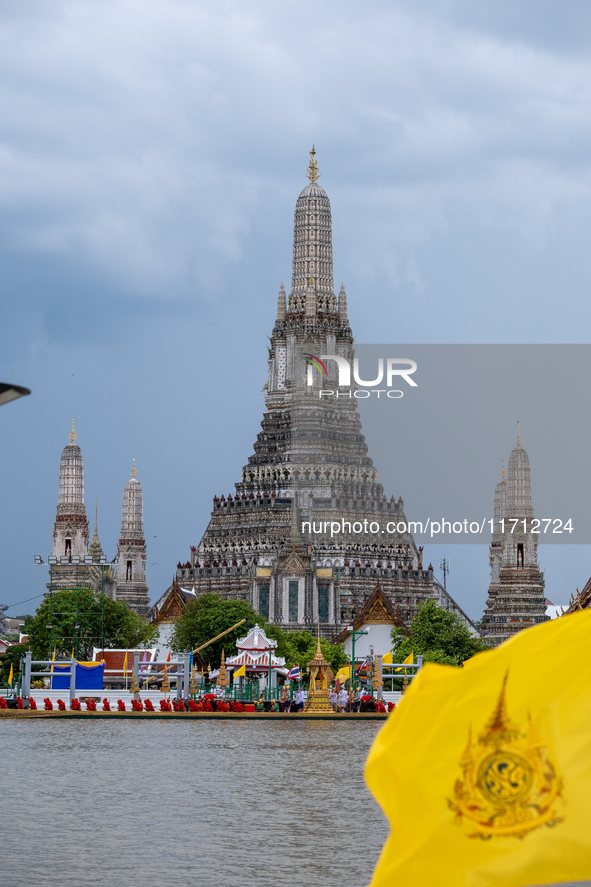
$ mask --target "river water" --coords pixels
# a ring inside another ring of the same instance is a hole
[[[380,725],[366,722],[257,721],[107,720],[14,720],[0,721],[2,857],[0,878],[7,887],[81,887],[88,884],[115,887],[358,887],[367,885],[388,832],[386,820],[364,784],[362,772],[367,753]]]

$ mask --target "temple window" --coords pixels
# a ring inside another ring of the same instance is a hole
[[[126,581],[132,581],[132,562],[131,560],[127,560],[126,571]]]
[[[270,589],[269,585],[261,585],[259,588],[259,597],[258,612],[265,620],[269,621],[269,595]]]
[[[293,581],[289,581],[289,591],[288,604],[289,622],[298,622],[299,587],[298,581]]]
[[[318,620],[322,623],[328,623],[329,619],[329,590],[328,586],[319,586],[318,591]]]

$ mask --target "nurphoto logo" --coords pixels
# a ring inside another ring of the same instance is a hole
[[[359,359],[353,358],[353,378],[355,385],[360,388],[352,388],[351,379],[351,365],[347,359],[339,355],[316,355],[305,353],[304,355],[307,365],[307,386],[314,387],[314,371],[319,372],[322,378],[328,379],[329,373],[324,361],[333,361],[337,364],[338,374],[337,389],[320,389],[318,393],[318,397],[346,397],[365,398],[375,395],[379,398],[382,393],[390,398],[397,399],[404,396],[404,391],[393,387],[395,383],[401,380],[411,387],[418,387],[416,382],[410,377],[417,371],[417,362],[408,358],[378,358],[377,377],[370,381],[361,379],[359,369]],[[386,388],[381,388],[376,387],[384,384],[384,377]],[[338,389],[348,389],[343,391]]]

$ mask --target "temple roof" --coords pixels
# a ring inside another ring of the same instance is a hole
[[[236,646],[239,651],[264,651],[277,648],[277,641],[266,637],[265,630],[257,625],[256,625],[249,630],[247,636],[237,641]]]
[[[576,596],[571,594],[568,608],[564,611],[564,615],[576,612],[578,610],[588,609],[591,608],[591,577],[587,582],[582,591],[577,590]]]
[[[243,665],[249,670],[268,670],[269,666],[269,651],[254,652],[254,651],[243,650],[234,656],[226,658],[226,666],[236,669]],[[283,669],[285,665],[285,658],[275,656],[271,651],[271,669]]]
[[[406,628],[401,618],[399,606],[395,607],[384,592],[378,579],[371,595],[366,600],[362,608],[351,622],[355,632],[364,625],[379,624],[389,624]],[[352,633],[346,628],[335,638],[335,643],[343,643]]]
[[[159,624],[163,622],[170,622],[177,618],[184,613],[187,603],[196,598],[195,591],[181,587],[175,577],[172,584],[164,593],[152,607],[149,612],[148,617],[152,623]]]

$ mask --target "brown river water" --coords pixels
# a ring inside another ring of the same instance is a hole
[[[388,833],[387,821],[363,782],[363,765],[380,723],[206,721],[118,720],[15,720],[0,721],[2,856],[0,880],[5,887],[137,887],[363,887],[367,885]]]

